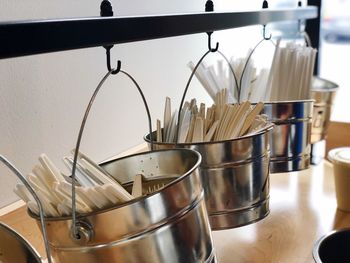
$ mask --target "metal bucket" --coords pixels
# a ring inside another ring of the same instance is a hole
[[[19,234],[14,230],[8,226],[0,222],[0,262],[3,263],[42,263],[41,257],[35,249]]]
[[[303,170],[308,168],[310,164],[310,154],[311,148],[310,139],[312,122],[313,106],[313,100],[303,100],[299,101],[267,102],[265,102],[263,113],[267,115],[269,120],[270,121],[275,124],[273,131],[270,134],[270,143],[271,147],[270,168],[271,173],[287,172]]]
[[[350,244],[350,229],[344,229],[340,230],[336,230],[324,236],[319,240],[316,243],[313,250],[313,258],[316,263],[346,263],[350,262],[350,252],[349,248]]]
[[[318,77],[314,77],[313,79],[311,93],[312,97],[315,101],[313,111],[313,118],[311,134],[311,143],[313,144],[326,138],[328,128],[330,120],[330,117],[335,96],[338,89],[338,85],[332,82]]]
[[[77,220],[80,236],[80,240],[73,239],[71,230],[72,224],[72,217],[58,218],[45,218],[46,226],[52,255],[55,263],[74,263],[78,262],[91,263],[113,263],[117,262],[130,263],[196,263],[200,262],[211,263],[216,262],[205,204],[203,190],[200,180],[198,170],[201,160],[199,153],[188,149],[169,150],[148,152],[129,156],[104,163],[100,165],[117,180],[125,185],[131,182],[136,174],[142,174],[148,179],[172,178],[171,182],[160,190],[148,195],[109,209],[78,216]]]
[[[199,169],[200,175],[204,190],[206,205],[208,211],[210,224],[213,230],[227,229],[246,225],[257,221],[267,216],[269,211],[269,137],[272,127],[270,127],[265,130],[257,134],[226,141],[195,143],[187,144],[181,143],[176,146],[180,148],[189,148],[198,151],[202,156],[202,162]],[[175,148],[175,143],[162,143],[154,142],[153,147],[157,149]],[[145,136],[145,140],[150,143],[149,134]]]

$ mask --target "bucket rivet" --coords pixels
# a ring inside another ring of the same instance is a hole
[[[74,236],[72,232],[72,239],[73,239],[82,243],[87,243],[92,239],[93,235],[93,230],[91,226],[86,222],[84,222],[80,221],[82,222],[77,222],[76,226],[77,228],[77,232],[75,236]]]

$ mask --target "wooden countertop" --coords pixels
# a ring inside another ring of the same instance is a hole
[[[264,219],[257,223],[235,229],[213,232],[213,236],[218,259],[219,263],[259,263],[289,263],[299,263],[314,262],[312,258],[312,251],[315,241],[323,235],[332,230],[350,226],[350,214],[337,210],[334,188],[332,165],[328,161],[323,161],[322,163],[309,169],[304,171],[291,173],[271,174],[270,179],[270,214]]]
[[[345,213],[336,209],[332,165],[326,161],[305,171],[270,175],[270,214],[264,219],[254,224],[230,230],[214,231],[213,236],[215,248],[219,263],[288,263],[305,263],[312,262],[312,251],[314,243],[318,238],[331,230],[350,226],[350,213]],[[0,217],[0,221],[9,225],[25,236],[42,254],[43,250],[42,246],[41,235],[35,222],[28,217],[23,207]]]

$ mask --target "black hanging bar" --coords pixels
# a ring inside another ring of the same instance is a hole
[[[243,11],[237,12],[216,12],[161,15],[117,17],[104,17],[61,19],[53,20],[26,21],[0,22],[0,59],[53,52],[100,46],[162,38],[220,30],[279,21],[317,18],[317,7],[308,7],[274,10]]]

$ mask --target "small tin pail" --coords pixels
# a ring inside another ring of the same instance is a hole
[[[346,263],[350,262],[350,252],[349,248],[350,242],[350,228],[341,229],[332,231],[319,239],[314,246],[313,253],[313,258],[315,263],[342,263]]]
[[[191,144],[181,143],[177,144],[177,148],[189,148],[198,151],[202,156],[202,162],[199,169],[200,175],[204,190],[206,205],[208,212],[211,229],[216,230],[232,228],[252,223],[261,219],[268,215],[269,211],[269,162],[270,158],[269,143],[269,133],[271,133],[272,126],[256,134],[230,140],[214,142],[190,143]],[[152,142],[155,149],[175,148],[175,143],[164,143]],[[145,136],[145,140],[150,144],[149,134]],[[153,137],[156,138],[155,131]]]
[[[311,134],[311,142],[312,144],[325,139],[326,137],[331,115],[332,109],[333,104],[336,93],[338,89],[338,85],[332,82],[318,77],[314,77],[313,79],[311,93],[312,97],[315,101],[313,110],[314,110],[313,114],[313,118]]]
[[[270,135],[271,154],[270,161],[270,169],[271,173],[288,172],[301,170],[309,168],[310,162],[310,154],[311,148],[310,139],[312,122],[313,106],[313,100],[302,100],[298,101],[266,102],[265,101],[263,113],[267,115],[269,120],[276,125]]]
[[[112,263],[116,262],[131,263],[184,263],[196,263],[200,262],[211,263],[216,262],[204,199],[203,189],[201,185],[198,169],[201,159],[200,154],[189,149],[174,149],[168,150],[140,153],[104,163],[101,166],[121,183],[126,185],[132,182],[135,174],[143,174],[147,179],[168,178],[173,179],[163,188],[145,197],[138,198],[118,206],[108,209],[78,216],[77,220],[80,236],[79,240],[72,237],[72,217],[54,218],[46,218],[45,222],[52,255],[55,263],[74,263],[78,262],[91,263]]]
[[[216,263],[216,258],[214,253],[209,222],[204,200],[204,194],[199,175],[198,168],[201,162],[201,157],[198,152],[188,149],[171,149],[173,150],[154,151],[137,154],[107,162],[101,165],[112,177],[126,188],[131,185],[136,175],[142,174],[150,187],[149,194],[112,207],[85,214],[77,214],[75,207],[75,175],[74,164],[72,171],[72,216],[46,218],[42,229],[46,229],[48,242],[55,263],[74,263],[78,262],[91,263],[113,263],[117,262],[130,263]],[[101,80],[91,98],[87,108],[81,125],[74,157],[74,162],[76,163],[84,127],[93,102],[104,82],[113,73],[112,69]],[[119,71],[130,78],[140,92],[146,108],[151,133],[151,120],[147,104],[141,89],[135,80],[125,71]],[[31,216],[39,220],[38,216],[34,215],[29,211]]]
[[[42,263],[41,257],[35,249],[19,234],[14,230],[8,226],[0,222],[0,262],[5,263]]]

